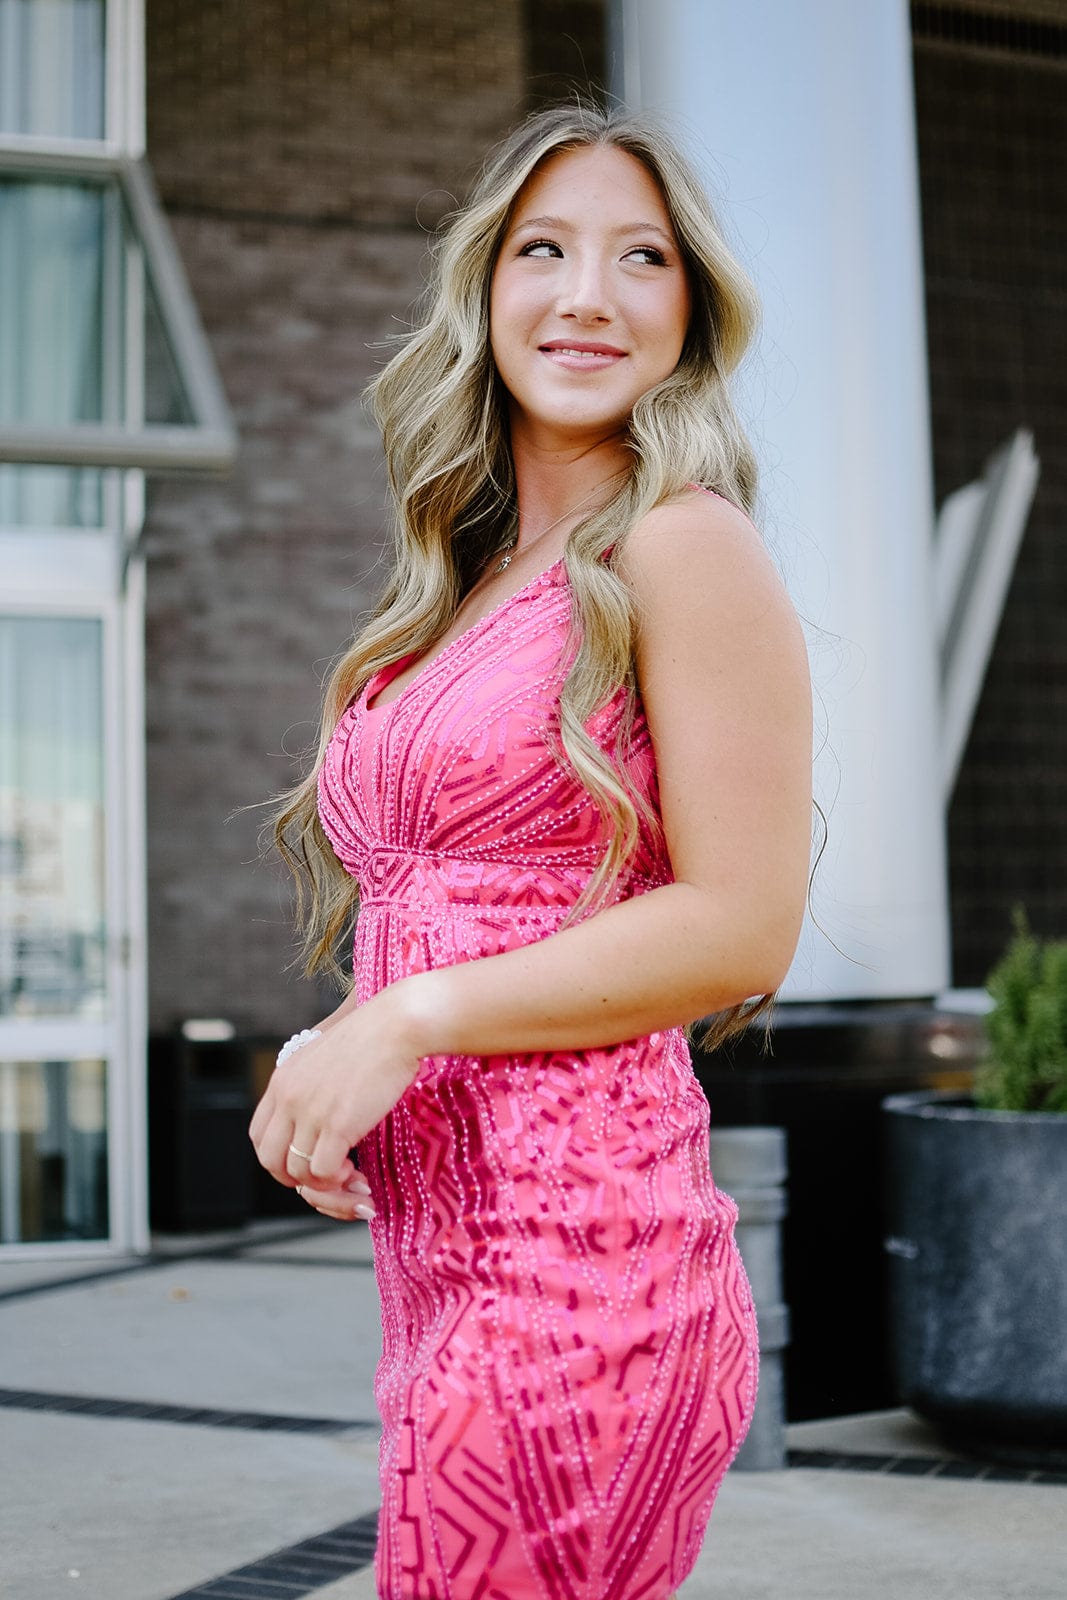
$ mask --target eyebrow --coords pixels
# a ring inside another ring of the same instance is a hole
[[[559,216],[542,215],[533,217],[524,217],[517,220],[509,230],[509,234],[516,232],[528,227],[546,228],[556,231],[571,231],[574,225]],[[612,230],[614,236],[624,236],[632,234],[653,233],[673,247],[677,247],[675,239],[661,227],[654,223],[641,221],[624,224]]]

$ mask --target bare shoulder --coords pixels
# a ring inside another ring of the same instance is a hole
[[[751,621],[759,615],[788,629],[799,626],[791,603],[759,531],[746,513],[725,498],[700,490],[695,490],[648,513],[630,532],[620,553],[619,570],[637,597],[639,618],[670,614],[681,624],[687,615]]]
[[[767,993],[780,982],[795,946],[802,911],[810,844],[812,722],[807,655],[798,619],[757,529],[742,511],[718,497],[696,492],[654,510],[633,529],[619,553],[619,572],[632,588],[636,604],[635,664],[641,700],[655,755],[664,836],[675,879],[710,893],[717,906],[729,905],[728,925],[746,931],[760,955],[744,981]]]

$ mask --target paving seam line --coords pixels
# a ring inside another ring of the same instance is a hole
[[[376,1419],[322,1417],[267,1413],[245,1409],[237,1410],[110,1397],[95,1397],[46,1391],[0,1388],[0,1409],[30,1411],[86,1417],[101,1420],[131,1420],[265,1432],[269,1431],[321,1435],[335,1435],[346,1432],[379,1432],[380,1422]]]
[[[378,1513],[376,1509],[355,1519],[282,1549],[172,1596],[167,1600],[267,1600],[298,1600],[342,1578],[365,1569],[372,1564],[377,1538]]]
[[[934,1477],[989,1482],[1067,1486],[1067,1471],[1009,1466],[957,1456],[931,1456],[837,1450],[821,1450],[794,1448],[785,1453],[788,1468],[877,1473],[914,1477]]]
[[[0,1290],[0,1304],[85,1286],[95,1282],[207,1260],[237,1261],[257,1265],[373,1269],[373,1262],[338,1258],[318,1260],[296,1256],[268,1257],[257,1255],[258,1251],[320,1235],[328,1231],[318,1223],[293,1222],[282,1225],[278,1230],[253,1239],[228,1239],[172,1251],[155,1249],[146,1254],[116,1262],[102,1261],[99,1266],[62,1277]]]
[[[0,1388],[0,1409],[83,1416],[99,1420],[131,1420],[254,1431],[288,1432],[324,1436],[350,1432],[378,1432],[379,1419],[324,1417],[230,1409],[24,1389]],[[880,1473],[892,1475],[1067,1486],[1067,1471],[1000,1465],[958,1456],[933,1456],[840,1450],[790,1448],[786,1453],[787,1468]]]

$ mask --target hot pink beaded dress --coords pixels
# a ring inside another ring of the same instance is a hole
[[[375,1390],[383,1421],[377,1585],[384,1600],[664,1600],[693,1568],[717,1489],[752,1419],[758,1347],[750,1291],[734,1241],[735,1203],[713,1185],[708,1156],[708,1111],[680,1031],[671,1030],[601,1049],[514,1056],[429,1058],[407,1094],[358,1147],[378,1215],[371,1225],[385,1336]],[[353,967],[360,1001],[408,973],[493,955],[552,934],[589,880],[605,826],[584,790],[553,753],[571,602],[564,565],[558,562],[449,645],[387,706],[368,705],[402,665],[380,672],[340,718],[319,778],[320,817],[340,859],[361,887]],[[671,879],[665,850],[648,839],[617,894],[636,895]],[[637,715],[629,764],[636,786],[656,802],[655,771],[647,725]],[[621,701],[612,702],[589,727],[605,748],[613,748]]]

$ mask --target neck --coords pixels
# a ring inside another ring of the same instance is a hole
[[[586,516],[617,488],[630,464],[629,452],[612,442],[606,447],[598,447],[567,459],[558,455],[539,455],[527,450],[515,453],[515,472],[518,513],[518,550],[534,543],[555,524],[559,524],[561,548],[568,529],[563,525],[571,514]]]

